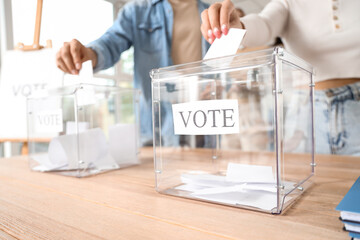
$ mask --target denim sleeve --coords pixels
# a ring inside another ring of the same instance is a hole
[[[134,4],[126,4],[120,11],[117,18],[111,27],[98,39],[94,41],[87,45],[95,51],[97,55],[97,64],[94,69],[95,72],[104,69],[108,68],[112,66],[119,60],[121,53],[130,48],[133,43],[133,24],[132,17],[135,13]]]

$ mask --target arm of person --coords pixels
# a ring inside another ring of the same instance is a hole
[[[135,6],[132,2],[124,6],[120,11],[117,18],[112,26],[106,32],[106,33],[96,40],[86,46],[96,52],[97,56],[97,63],[94,67],[94,72],[104,69],[108,68],[112,66],[120,59],[121,53],[125,51],[131,47],[133,43],[133,29],[134,25],[132,20],[135,10],[134,11]]]
[[[243,41],[243,46],[248,47],[261,46],[269,43],[278,36],[281,36],[287,24],[289,12],[289,7],[286,0],[273,0],[265,6],[261,13],[257,14],[250,14],[240,19],[233,4],[230,0],[225,0],[221,3],[216,3],[212,5],[206,10],[202,11],[202,21],[201,30],[205,39],[212,43],[216,38],[220,38],[222,34],[227,35],[229,28],[237,28],[246,29],[247,31]]]
[[[119,13],[117,18],[112,26],[98,39],[85,46],[75,39],[70,42],[66,42],[62,48],[57,52],[56,58],[57,66],[65,72],[72,74],[78,74],[82,66],[82,63],[88,60],[92,60],[94,71],[97,71],[111,67],[119,60],[121,53],[130,48],[133,43],[133,26],[131,18],[133,11],[133,5],[127,3]]]

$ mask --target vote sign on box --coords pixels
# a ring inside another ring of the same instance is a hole
[[[63,130],[63,120],[62,109],[54,109],[56,110],[44,111],[36,112],[35,115],[35,127],[37,132],[43,133],[47,133],[62,132]]]
[[[207,100],[205,101],[197,101],[177,104],[173,104],[172,107],[174,126],[175,135],[203,135],[226,134],[234,134],[239,133],[239,121],[238,100]]]

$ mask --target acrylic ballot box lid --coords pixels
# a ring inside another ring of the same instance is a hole
[[[27,99],[28,144],[29,150],[29,162],[31,170],[45,172],[53,172],[65,175],[80,177],[88,176],[133,165],[138,164],[139,138],[139,118],[138,113],[139,91],[132,89],[127,89],[111,86],[102,86],[87,84],[79,84],[49,90]]]
[[[281,48],[275,48],[241,54],[152,70],[150,74],[152,81],[153,121],[154,139],[154,163],[156,182],[156,190],[161,193],[187,198],[277,214],[281,213],[297,199],[311,184],[315,165],[314,160],[313,83],[313,69],[311,65]]]

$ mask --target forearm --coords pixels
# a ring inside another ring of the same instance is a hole
[[[267,5],[261,13],[257,14],[250,14],[240,19],[243,25],[247,32],[242,43],[243,47],[252,47],[268,45],[270,43],[277,37],[282,35],[286,26],[286,23],[288,19],[288,7],[285,0],[273,0]]]
[[[123,7],[114,23],[106,32],[106,33],[96,40],[86,46],[89,47],[96,53],[97,59],[97,63],[94,68],[94,71],[98,71],[104,69],[106,69],[114,65],[119,59],[122,53],[123,52],[130,48],[133,43],[133,36],[132,31],[133,27],[132,14],[132,4],[128,4]]]
[[[112,37],[105,34],[100,38],[94,41],[86,46],[92,49],[96,56],[96,63],[94,66],[94,71],[98,71],[104,69],[106,69],[112,66],[118,61],[120,57],[122,52],[128,49],[131,45],[128,41],[121,39]]]

